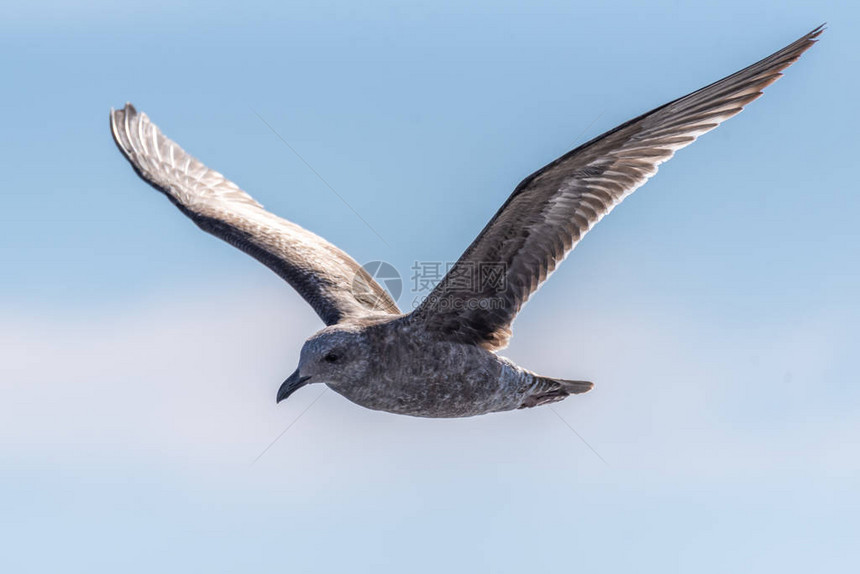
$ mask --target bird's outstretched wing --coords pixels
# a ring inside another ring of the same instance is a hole
[[[596,223],[656,172],[659,165],[700,136],[741,111],[744,106],[760,96],[763,89],[781,76],[780,72],[796,61],[816,40],[823,28],[819,27],[792,44],[751,66],[693,93],[664,105],[619,126],[564,155],[523,180],[501,208],[430,295],[407,320],[420,322],[428,330],[447,340],[478,344],[492,350],[503,348],[509,339],[514,318],[529,297]]]
[[[327,325],[376,313],[400,314],[399,309],[389,295],[348,255],[322,238],[267,211],[249,195],[218,172],[211,170],[161,133],[144,113],[139,113],[130,103],[121,110],[111,110],[110,118],[113,137],[120,150],[140,177],[167,196],[178,208],[201,228],[249,254],[273,270],[297,290]]]

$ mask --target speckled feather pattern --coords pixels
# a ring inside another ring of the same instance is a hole
[[[256,258],[292,285],[328,325],[304,343],[297,371],[282,385],[279,400],[305,384],[323,383],[359,406],[393,413],[426,417],[463,417],[541,405],[592,389],[592,383],[539,376],[496,354],[509,340],[516,315],[531,296],[596,223],[657,172],[659,164],[751,103],[814,43],[822,31],[821,26],[776,53],[724,79],[642,115],[578,147],[524,179],[425,302],[412,313],[403,316],[392,299],[350,256],[314,233],[270,213],[242,189],[182,150],[130,104],[110,114],[114,141],[140,177],[160,191],[201,228]],[[505,272],[501,289],[479,282],[467,287],[451,278],[462,276],[463,268],[484,264],[501,265]]]

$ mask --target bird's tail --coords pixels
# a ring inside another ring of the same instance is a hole
[[[587,392],[593,389],[594,385],[594,382],[576,380],[554,379],[549,379],[558,384],[569,394],[579,394]]]
[[[575,380],[557,379],[534,375],[534,384],[532,393],[522,402],[520,408],[528,408],[559,401],[572,394],[581,394],[590,391],[594,386],[593,382]]]

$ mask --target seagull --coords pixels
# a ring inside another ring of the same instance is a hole
[[[585,143],[525,178],[440,282],[411,313],[401,313],[392,297],[350,256],[321,237],[271,213],[231,181],[188,154],[131,104],[109,113],[113,139],[136,173],[165,196],[199,227],[254,257],[286,280],[311,306],[327,326],[307,339],[300,352],[298,368],[278,388],[277,403],[309,384],[322,383],[359,406],[397,414],[435,418],[464,417],[549,404],[593,389],[593,382],[540,376],[497,354],[511,339],[513,320],[528,299],[595,224],[657,172],[657,167],[700,136],[741,111],[816,42],[824,27],[820,26],[793,43],[743,70],[637,117]]]

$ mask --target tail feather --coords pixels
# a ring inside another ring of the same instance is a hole
[[[585,393],[593,389],[594,383],[589,381],[554,379],[554,381],[558,383],[570,394],[580,394]]]
[[[575,380],[557,379],[534,375],[535,383],[531,394],[526,397],[519,408],[529,408],[562,400],[572,394],[581,394],[590,391],[594,386],[593,382]]]

